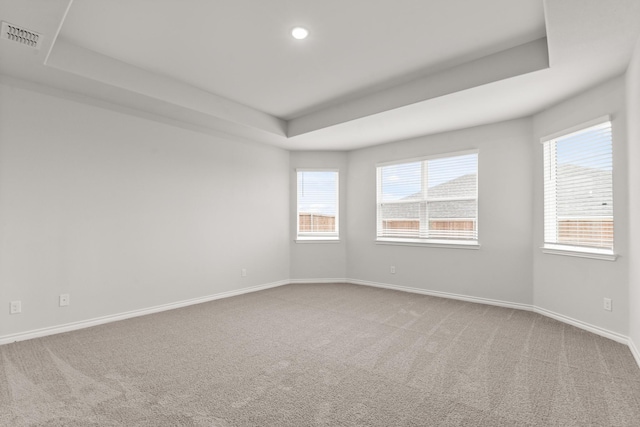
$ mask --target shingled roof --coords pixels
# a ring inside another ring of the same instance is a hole
[[[474,200],[454,200],[452,201],[435,201],[429,203],[429,218],[476,218],[477,202]],[[383,219],[420,219],[420,205],[421,193],[415,193],[401,199],[399,202],[388,202],[381,205]],[[429,193],[430,199],[448,198],[455,197],[468,197],[470,188],[474,188],[477,177],[476,173],[464,175],[430,188]],[[413,204],[410,200],[416,200]]]
[[[583,185],[577,187],[567,180],[559,179],[557,185],[557,212],[559,218],[570,218],[592,216],[608,217],[613,215],[613,196],[611,190],[612,171],[569,164],[560,164],[558,168],[559,175],[571,177],[579,176]],[[429,203],[429,218],[475,218],[477,209],[475,200],[462,200],[458,201],[439,201]],[[415,193],[405,197],[398,202],[389,202],[381,205],[383,219],[419,219],[421,193]],[[429,189],[431,199],[446,198],[466,195],[464,191],[470,189],[477,178],[477,174],[467,174],[433,187]]]
[[[557,178],[557,214],[559,218],[592,216],[609,217],[613,215],[612,175],[612,171],[569,164],[559,164],[558,169],[558,174],[569,179]],[[579,177],[580,186],[576,186],[576,177]]]

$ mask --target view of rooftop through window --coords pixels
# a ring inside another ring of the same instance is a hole
[[[545,142],[544,150],[545,172],[545,243],[608,249],[613,250],[613,196],[611,122],[603,123]]]
[[[379,167],[378,198],[378,238],[391,238],[459,240],[477,240],[477,153],[448,156],[388,165]]]

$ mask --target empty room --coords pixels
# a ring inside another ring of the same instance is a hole
[[[640,223],[640,124],[640,0],[0,0],[0,426],[640,426]]]

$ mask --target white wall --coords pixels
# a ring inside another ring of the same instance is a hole
[[[290,223],[291,257],[291,263],[290,278],[295,281],[338,280],[346,278],[347,252],[346,254],[348,232],[347,227],[347,179],[348,173],[346,152],[313,152],[293,151],[290,156],[290,216],[295,219]],[[296,168],[339,169],[339,224],[340,242],[294,242],[296,235],[297,193]]]
[[[629,200],[629,218],[636,220],[629,221],[629,336],[636,353],[637,360],[640,365],[640,225],[637,221],[640,216],[640,39],[639,39],[631,62],[626,75],[626,102],[628,121],[628,148],[629,184],[628,188]]]
[[[345,152],[290,152],[258,144],[228,140],[0,83],[0,301],[22,300],[24,313],[12,316],[0,309],[0,337],[279,281],[345,278],[538,306],[552,312],[625,335],[640,343],[640,261],[640,228],[629,225],[629,218],[640,216],[640,171],[633,166],[640,163],[640,46],[625,78],[614,79],[532,117]],[[614,138],[616,249],[621,258],[611,262],[542,254],[542,175],[540,137],[605,114],[613,114]],[[376,162],[479,148],[480,250],[471,250],[375,245]],[[295,168],[338,168],[340,172],[341,242],[331,244],[295,243]],[[59,293],[71,293],[71,307],[59,308],[56,301]],[[602,297],[613,298],[614,311],[602,311]],[[248,268],[248,277],[240,278],[240,268]],[[396,265],[397,274],[389,274],[389,265]],[[634,120],[626,121],[625,108]]]
[[[628,287],[627,282],[629,261],[628,242],[627,165],[626,122],[624,104],[624,78],[616,78],[548,109],[533,118],[533,141],[534,189],[533,246],[534,302],[536,306],[581,322],[624,335],[628,334]],[[539,249],[543,243],[543,205],[542,146],[539,141],[543,137],[607,114],[612,115],[613,139],[614,225],[615,229],[614,242],[615,250],[620,256],[615,262],[545,254]],[[606,296],[613,300],[613,312],[603,311],[603,300]]]
[[[525,304],[532,304],[531,237],[532,209],[531,204],[531,123],[529,119],[522,119],[419,138],[349,152],[348,203],[348,277],[353,279]],[[482,248],[477,250],[381,245],[375,244],[376,224],[376,163],[380,162],[459,151],[479,148],[479,240]],[[389,274],[390,265],[396,265],[396,274]]]
[[[0,85],[0,301],[22,300],[23,314],[9,315],[8,305],[0,309],[0,337],[12,334],[155,306],[289,279],[289,152],[264,145],[225,140],[164,124],[7,85]],[[56,301],[60,293],[70,293],[72,305],[61,309]],[[240,278],[241,267],[249,269],[247,277]]]

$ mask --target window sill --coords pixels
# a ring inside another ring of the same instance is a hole
[[[304,243],[302,244],[311,243],[340,243],[340,238],[336,237],[299,237],[294,240],[295,243]]]
[[[471,242],[454,242],[443,240],[439,240],[423,241],[415,239],[404,239],[378,238],[375,242],[376,244],[387,245],[410,246],[455,249],[467,249],[476,250],[480,249],[480,245],[477,241]]]
[[[585,249],[576,247],[557,245],[546,245],[540,248],[542,252],[546,254],[567,256],[601,260],[612,261],[616,261],[618,255],[609,250]]]

